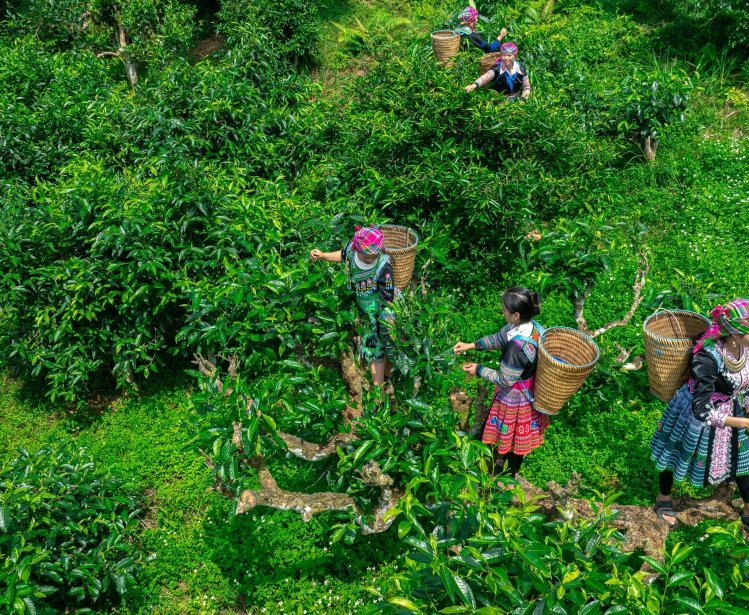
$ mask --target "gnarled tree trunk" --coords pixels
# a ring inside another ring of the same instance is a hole
[[[654,161],[656,157],[656,153],[659,143],[657,139],[650,136],[646,136],[643,141],[642,145],[644,154],[647,161],[650,162]]]

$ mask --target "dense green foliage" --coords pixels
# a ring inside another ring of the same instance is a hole
[[[485,497],[474,497],[470,505],[466,498],[459,513],[445,517],[430,531],[405,540],[413,549],[405,572],[390,580],[387,594],[375,592],[381,599],[368,612],[478,613],[482,615],[499,615],[505,613],[634,613],[638,614],[688,612],[741,614],[749,596],[744,580],[748,547],[739,529],[709,528],[700,548],[707,562],[712,558],[725,560],[731,575],[720,576],[707,566],[697,573],[692,562],[684,566],[694,549],[677,542],[665,555],[664,561],[622,553],[619,542],[624,538],[608,523],[615,513],[607,507],[598,510],[595,518],[585,522],[565,520],[544,524],[530,501],[511,508],[487,507]],[[660,576],[654,581],[640,568],[644,559]]]
[[[45,447],[34,453],[21,449],[17,458],[0,469],[0,544],[4,555],[0,572],[0,604],[6,612],[35,614],[75,606],[79,609],[95,606],[100,608],[126,597],[136,581],[138,553],[132,541],[138,524],[137,502],[120,479],[101,473],[85,450],[72,448],[64,443],[55,448]]]
[[[635,154],[629,136],[667,138],[670,115],[686,103],[681,68],[653,73],[651,56],[636,43],[632,21],[596,14],[571,27],[564,15],[529,28],[520,37],[540,91],[531,103],[495,110],[490,97],[465,97],[455,83],[475,71],[475,55],[465,54],[451,73],[434,65],[428,47],[395,38],[382,47],[364,75],[343,84],[340,91],[321,93],[319,85],[292,69],[273,29],[246,18],[261,7],[239,3],[224,6],[219,16],[230,37],[221,62],[190,65],[176,57],[127,95],[122,73],[88,53],[50,54],[31,36],[10,42],[5,57],[6,143],[2,157],[8,188],[2,225],[4,357],[23,374],[44,377],[52,397],[77,400],[110,373],[120,385],[146,377],[163,366],[168,354],[184,350],[242,350],[258,369],[283,356],[285,349],[342,336],[351,319],[332,314],[342,301],[337,291],[323,299],[309,290],[319,283],[302,262],[311,237],[332,246],[343,241],[356,213],[370,219],[376,210],[418,227],[424,237],[422,255],[439,263],[433,286],[461,281],[473,286],[497,279],[517,257],[517,237],[542,224],[586,223],[587,210],[609,223],[601,241],[634,241],[640,231],[638,209],[622,208],[616,198],[650,198],[648,182],[658,180],[659,169],[645,182],[642,169],[621,167]],[[641,61],[642,75],[612,77],[612,65],[592,61],[603,49]],[[489,278],[481,271],[495,258],[507,265]],[[308,326],[313,312],[325,325]],[[506,8],[505,20],[522,16]],[[694,181],[686,175],[684,190]]]
[[[119,50],[117,27],[121,28],[125,33],[126,52],[129,57],[141,64],[155,69],[162,66],[177,53],[185,52],[194,35],[195,7],[179,0],[155,1],[69,0],[58,1],[42,0],[21,0],[12,7],[7,18],[16,33],[31,35],[35,38],[63,50],[92,51]]]
[[[373,610],[443,612],[511,612],[736,612],[747,604],[748,557],[736,525],[677,531],[669,543],[663,574],[646,583],[640,553],[627,554],[609,522],[617,505],[608,495],[597,519],[546,521],[515,491],[498,490],[486,472],[490,451],[461,433],[447,397],[458,386],[474,393],[449,348],[499,329],[498,288],[521,283],[543,292],[542,324],[574,325],[573,302],[588,291],[584,312],[593,329],[625,315],[639,263],[650,263],[643,303],[630,324],[599,337],[603,360],[584,388],[551,423],[545,444],[525,462],[522,473],[533,482],[566,481],[574,469],[598,493],[619,493],[619,503],[647,504],[655,488],[646,445],[662,407],[648,396],[645,375],[621,370],[620,347],[641,353],[641,321],[657,306],[697,308],[749,293],[749,276],[741,263],[749,188],[746,9],[739,3],[714,0],[490,2],[480,6],[487,36],[507,26],[530,72],[534,94],[526,104],[505,104],[486,90],[466,97],[461,87],[477,77],[479,53],[465,48],[448,69],[435,65],[427,33],[444,25],[460,6],[442,2],[225,1],[206,26],[194,21],[204,7],[189,2],[28,0],[0,9],[0,109],[0,360],[27,384],[4,379],[1,392],[0,453],[10,463],[19,444],[31,451],[11,471],[50,477],[34,467],[58,459],[45,442],[63,435],[147,496],[138,537],[116,546],[140,551],[137,588],[113,567],[128,554],[97,560],[108,538],[86,544],[98,573],[62,580],[93,608],[108,609],[125,585],[133,612],[360,612],[367,603]],[[338,372],[325,366],[349,347],[359,324],[341,269],[307,260],[309,249],[342,247],[356,223],[389,220],[415,227],[421,239],[416,271],[417,290],[398,307],[396,409],[366,393],[358,440],[340,446],[334,458],[310,464],[289,458],[278,430],[321,442],[342,429],[346,390]],[[232,502],[208,491],[212,480],[196,447],[212,458],[214,475],[235,494],[259,485],[252,458],[262,453],[282,488],[299,491],[331,490],[352,495],[368,518],[379,494],[360,479],[364,465],[375,460],[405,492],[388,533],[363,537],[356,519],[347,513],[324,513],[305,524],[297,513],[264,509],[232,517]],[[220,395],[209,379],[170,382],[168,373],[185,368],[193,352],[241,357],[231,396]],[[63,589],[37,590],[57,579],[42,579],[16,556],[2,561],[15,589],[10,605],[22,612],[32,599],[60,606]],[[136,519],[118,524],[129,495],[109,513],[101,499],[71,532],[131,536]],[[223,46],[207,60],[190,51],[199,30],[220,32]],[[102,415],[92,412],[115,386],[127,394]],[[658,158],[645,165],[642,138],[659,142]],[[131,61],[140,79],[131,87],[122,61]],[[86,484],[120,489],[114,478],[99,478]],[[235,421],[241,426],[242,446],[232,443]],[[0,543],[21,536],[15,529],[0,535]],[[119,49],[118,28],[126,32],[127,46]],[[27,539],[28,549],[49,549]]]

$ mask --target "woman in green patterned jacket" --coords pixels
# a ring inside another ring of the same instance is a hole
[[[354,291],[356,304],[365,320],[365,329],[361,346],[361,356],[364,361],[369,363],[374,385],[382,385],[393,369],[387,355],[393,355],[393,345],[390,331],[394,318],[391,305],[395,296],[395,289],[392,266],[389,256],[382,251],[384,237],[382,232],[376,225],[364,228],[357,226],[354,236],[342,250],[324,253],[318,249],[313,249],[310,254],[311,261],[345,262],[349,288]]]

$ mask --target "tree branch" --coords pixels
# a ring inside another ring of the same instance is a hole
[[[234,354],[230,355],[228,360],[229,364],[227,370],[229,377],[233,378],[237,378],[237,367],[239,362],[239,358],[237,354],[233,353]]]
[[[359,437],[354,433],[338,433],[333,436],[324,444],[317,444],[306,441],[294,435],[278,432],[278,436],[286,443],[289,452],[297,457],[311,462],[315,462],[330,457],[336,453],[336,448],[338,444],[347,444]]]
[[[369,461],[360,472],[363,484],[380,488],[380,499],[371,513],[360,510],[353,497],[344,493],[326,492],[310,493],[292,492],[279,488],[267,465],[263,456],[246,457],[250,452],[243,449],[241,422],[233,422],[232,442],[245,457],[241,462],[257,468],[261,489],[243,490],[237,501],[237,514],[241,514],[261,505],[281,510],[293,510],[301,513],[303,519],[307,521],[315,514],[326,511],[353,511],[356,516],[356,521],[364,535],[388,530],[395,517],[385,518],[396,505],[403,492],[393,487],[393,479],[382,472],[376,461]],[[308,442],[294,435],[283,433],[276,434],[286,443],[289,453],[311,462],[322,460],[335,454],[338,445],[353,442],[357,437],[353,424],[351,433],[336,433],[324,445]],[[349,351],[342,356],[340,367],[349,395],[350,403],[344,416],[350,422],[361,416],[363,376],[356,364],[353,353]],[[215,359],[211,357],[207,358],[197,352],[193,361],[202,375],[212,380],[218,392],[228,396],[232,389],[226,389],[219,376]],[[222,480],[215,476],[217,489],[231,499],[234,495]],[[235,378],[238,361],[237,354],[229,358],[228,376]],[[205,452],[201,451],[209,468],[215,468],[214,462]]]
[[[658,147],[659,143],[658,139],[654,138],[649,135],[644,138],[642,142],[642,146],[645,157],[648,162],[652,162],[655,160]]]
[[[588,284],[581,296],[576,299],[574,303],[575,306],[574,313],[575,320],[578,326],[578,329],[584,333],[589,334],[590,332],[588,328],[587,322],[583,314],[584,306],[585,301],[592,291],[592,286]]]
[[[457,387],[453,387],[450,392],[450,401],[452,409],[460,417],[459,424],[459,428],[463,431],[467,430],[470,410],[471,400],[461,388]]]
[[[633,285],[633,298],[632,303],[626,315],[622,319],[613,321],[591,332],[583,313],[585,301],[592,291],[592,286],[587,287],[580,298],[575,301],[575,309],[574,314],[579,330],[594,338],[602,334],[615,327],[627,325],[642,301],[642,292],[649,269],[649,264],[646,255],[642,254],[641,262],[635,275],[635,279]]]
[[[386,519],[388,514],[397,504],[403,492],[393,486],[393,479],[388,474],[383,474],[379,465],[376,461],[372,460],[363,467],[360,473],[364,484],[381,488],[380,500],[373,512],[374,518],[371,524],[365,523],[365,516],[357,507],[356,511],[359,515],[356,521],[365,535],[386,531],[393,523],[395,516]]]
[[[357,505],[353,497],[346,494],[330,492],[307,493],[293,492],[279,488],[263,459],[259,458],[257,463],[261,489],[255,490],[246,490],[241,493],[237,505],[237,514],[243,514],[261,505],[279,510],[292,510],[300,513],[304,521],[309,521],[316,513],[334,511],[353,511],[356,515],[356,521],[364,534],[378,533],[388,530],[395,517],[385,520],[386,514],[396,506],[402,492],[392,486],[393,481],[391,477],[382,473],[376,461],[369,461],[361,471],[362,480],[365,484],[379,487],[381,491],[380,499],[373,512],[373,520],[370,524],[366,520],[367,515]]]
[[[646,554],[661,560],[669,530],[665,523],[659,522],[651,506],[615,505],[611,507],[618,512],[618,516],[612,521],[613,526],[625,533],[626,539],[624,550],[629,552],[642,548]],[[552,481],[548,482],[546,491],[529,483],[523,477],[519,478],[520,486],[529,497],[539,496],[538,504],[543,514],[550,517],[559,516],[570,519],[576,517],[591,519],[599,513],[591,506],[590,500],[575,497],[581,484],[581,477],[575,472],[565,488]],[[688,525],[694,525],[703,520],[711,519],[735,519],[737,513],[731,502],[731,490],[725,482],[716,489],[713,495],[708,499],[674,498],[674,508],[678,513],[679,520]]]
[[[616,362],[622,364],[621,369],[625,371],[634,371],[641,368],[644,360],[644,355],[638,355],[630,362],[625,364],[625,363],[632,353],[633,349],[628,350],[623,347],[619,343],[615,343],[615,346],[621,351],[615,360]]]
[[[118,19],[115,25],[115,32],[119,47],[118,51],[123,62],[128,82],[133,89],[137,83],[138,79],[137,71],[135,65],[131,60],[126,51],[128,43],[125,30],[120,24]]]
[[[196,353],[192,356],[194,357],[193,364],[197,365],[199,373],[214,382],[217,391],[225,396],[231,394],[232,390],[228,389],[224,392],[224,385],[217,373],[216,365],[208,359],[204,357],[200,353]]]
[[[428,293],[427,284],[428,269],[432,261],[431,255],[424,264],[421,269],[420,284],[420,289],[422,297],[426,297]]]
[[[344,417],[347,422],[354,421],[360,417],[362,412],[361,407],[364,379],[362,373],[358,368],[352,351],[348,350],[343,355],[341,359],[341,371],[347,390],[349,397],[349,403],[344,411]]]

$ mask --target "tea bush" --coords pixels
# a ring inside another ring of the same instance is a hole
[[[632,132],[640,138],[647,160],[653,160],[664,128],[670,123],[676,121],[684,121],[684,113],[686,109],[692,85],[687,73],[663,67],[657,66],[654,70],[643,73],[635,70],[631,76],[622,83],[620,104],[625,108],[625,119],[619,123],[618,129],[625,133]]]
[[[218,19],[220,29],[231,34],[247,31],[250,23],[250,28],[257,27],[266,33],[269,44],[280,54],[295,61],[310,61],[317,48],[322,29],[320,13],[323,3],[318,0],[282,0],[278,2],[263,0],[252,2],[245,0],[230,0],[221,4]]]
[[[414,549],[408,557],[406,571],[393,577],[386,592],[371,590],[380,599],[366,613],[480,613],[484,615],[507,613],[655,613],[692,612],[741,614],[749,596],[746,589],[748,549],[738,529],[710,528],[702,538],[701,553],[725,564],[732,572],[719,578],[710,565],[696,570],[690,565],[696,549],[679,543],[668,550],[662,563],[650,557],[622,553],[619,546],[623,536],[609,524],[616,513],[609,500],[592,520],[563,520],[545,523],[534,511],[534,503],[522,501],[522,491],[518,491],[520,506],[483,515],[479,503],[464,504],[464,511],[435,526],[433,530],[406,540]],[[646,571],[638,570],[644,560],[660,575],[649,583]],[[460,534],[460,526],[471,529]]]
[[[5,210],[2,281],[7,318],[5,359],[23,375],[44,378],[52,396],[76,402],[112,377],[121,387],[159,371],[170,353],[199,350],[242,351],[257,371],[301,345],[309,352],[339,350],[351,325],[352,307],[339,295],[341,279],[302,263],[311,243],[343,245],[355,221],[394,217],[433,239],[422,244],[422,260],[433,260],[432,287],[495,284],[517,259],[517,236],[557,216],[582,214],[606,188],[598,178],[595,192],[581,189],[596,175],[610,176],[623,150],[614,136],[578,129],[574,106],[568,106],[553,82],[537,84],[545,102],[503,106],[497,115],[489,92],[468,98],[454,82],[473,79],[475,57],[460,57],[453,72],[437,69],[427,46],[394,38],[381,47],[367,73],[326,97],[306,76],[294,73],[266,27],[249,17],[257,8],[247,3],[223,4],[219,20],[229,35],[219,64],[174,62],[139,85],[137,96],[106,95],[94,78],[71,115],[55,123],[45,109],[65,97],[62,91],[49,89],[45,107],[30,114],[21,106],[7,121],[9,135],[32,122],[40,141],[19,140],[19,151],[7,150],[8,168],[17,174]],[[70,130],[70,146],[50,159],[44,135],[58,135],[58,122]],[[8,98],[24,97],[28,88],[7,73]],[[67,70],[88,71],[86,63],[68,65],[44,78],[60,81]],[[531,47],[541,70],[558,54]],[[319,283],[336,289],[324,298],[311,288]],[[18,70],[24,72],[35,56],[18,56]],[[548,276],[563,274],[553,265]]]
[[[47,446],[33,454],[21,449],[17,458],[0,469],[0,544],[4,553],[0,573],[0,605],[10,613],[29,614],[73,607],[83,610],[93,607],[100,608],[126,601],[137,581],[140,556],[135,541],[139,511],[136,498],[122,480],[98,471],[88,452],[63,443],[55,447]]]

